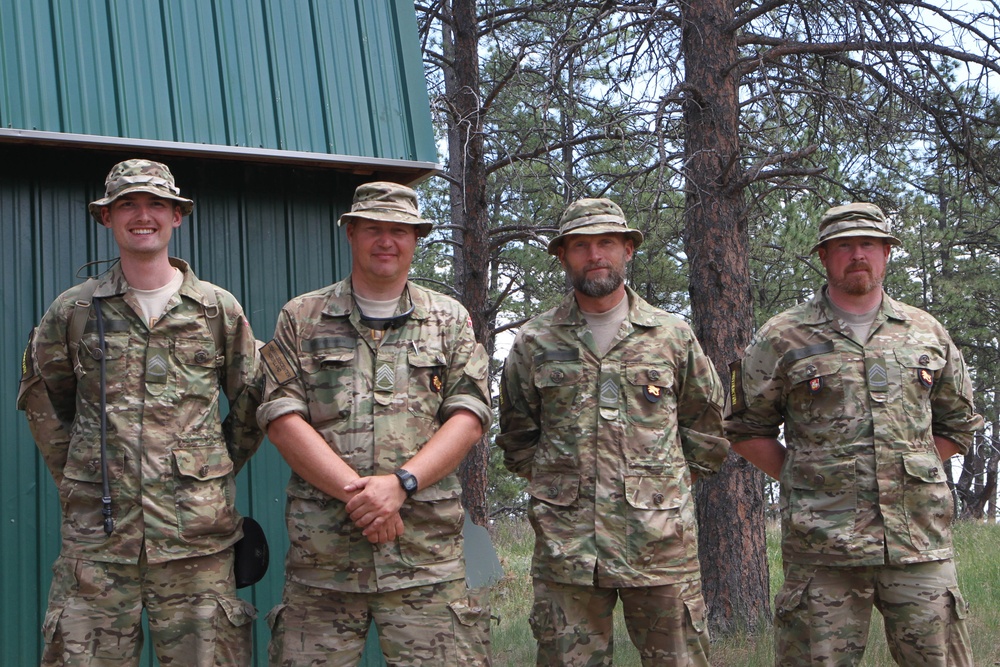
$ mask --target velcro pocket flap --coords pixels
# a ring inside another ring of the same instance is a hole
[[[173,454],[179,475],[203,481],[224,476],[232,472],[234,468],[232,461],[224,447],[212,446],[174,448]]]

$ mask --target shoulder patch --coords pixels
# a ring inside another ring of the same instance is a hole
[[[738,359],[729,365],[730,373],[730,396],[731,414],[737,414],[746,408],[746,402],[742,379],[742,359]]]
[[[290,382],[297,377],[292,365],[284,351],[276,341],[271,340],[261,348],[261,357],[273,379],[280,385],[284,385]]]
[[[21,370],[21,381],[23,382],[32,377],[35,373],[35,365],[33,355],[33,342],[36,330],[33,328],[30,333],[26,346],[22,355]]]

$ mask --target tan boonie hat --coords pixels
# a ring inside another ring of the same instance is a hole
[[[423,237],[430,233],[433,223],[420,217],[415,191],[406,186],[390,182],[370,182],[359,186],[355,191],[351,211],[341,216],[338,222],[339,227],[353,219],[365,219],[416,225],[418,236]]]
[[[116,164],[109,173],[105,181],[106,187],[105,197],[89,204],[89,212],[98,223],[103,224],[101,217],[101,209],[110,204],[123,195],[132,192],[146,192],[160,197],[177,201],[184,216],[191,214],[194,204],[192,200],[180,196],[180,192],[168,167],[162,163],[143,159],[129,159]]]
[[[889,224],[887,218],[879,207],[870,203],[853,203],[831,208],[826,211],[820,221],[817,242],[810,250],[810,254],[817,251],[826,241],[838,238],[864,236],[884,239],[890,246],[901,245],[900,240],[888,233]]]
[[[566,236],[572,234],[584,234],[591,235],[615,233],[624,234],[633,240],[634,247],[638,248],[644,239],[643,234],[638,230],[629,228],[621,208],[609,199],[584,198],[570,204],[560,219],[558,235],[549,242],[547,250],[553,256]]]

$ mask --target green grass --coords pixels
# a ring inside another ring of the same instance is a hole
[[[490,530],[505,572],[505,578],[494,587],[492,596],[493,612],[500,620],[493,628],[493,650],[496,667],[526,667],[534,665],[535,644],[528,621],[532,603],[530,568],[533,539],[531,528],[526,521],[499,522]],[[960,588],[973,609],[969,624],[977,666],[986,667],[1000,666],[1000,531],[1000,526],[976,523],[959,523],[954,530]],[[761,636],[738,635],[713,641],[710,659],[714,667],[769,667],[774,664],[772,636],[767,632]],[[881,616],[874,611],[868,646],[862,667],[889,667],[893,665],[883,633]],[[615,620],[615,667],[641,667],[637,653],[629,641],[619,606]],[[776,528],[768,530],[768,560],[771,576],[772,599],[782,581],[778,532]]]

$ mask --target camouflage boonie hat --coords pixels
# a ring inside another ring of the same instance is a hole
[[[615,233],[624,234],[633,240],[634,247],[639,247],[643,240],[643,234],[638,230],[629,228],[621,208],[611,200],[603,198],[598,199],[584,198],[570,204],[560,219],[558,235],[548,243],[548,253],[554,256],[563,239],[570,234],[584,234],[591,235]]]
[[[145,159],[129,159],[116,164],[109,173],[105,181],[106,189],[105,197],[89,204],[89,212],[98,223],[103,224],[101,217],[101,209],[110,204],[123,195],[132,192],[145,192],[178,202],[183,216],[191,215],[194,204],[192,200],[182,197],[171,172],[165,164]]]
[[[353,219],[365,219],[406,224],[416,226],[418,236],[423,237],[430,233],[433,223],[420,217],[415,191],[406,186],[391,182],[370,182],[359,186],[355,191],[351,211],[341,216],[338,222],[339,227]]]
[[[859,236],[880,238],[885,240],[890,246],[901,245],[900,240],[888,233],[889,224],[887,218],[879,207],[870,203],[853,203],[831,208],[825,212],[819,224],[818,241],[810,250],[810,254],[817,251],[826,241],[838,238]]]

